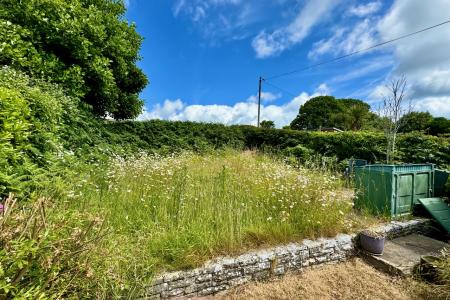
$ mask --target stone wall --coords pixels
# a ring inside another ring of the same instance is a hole
[[[297,271],[303,268],[322,264],[343,261],[354,255],[357,248],[357,235],[340,234],[334,238],[311,240],[304,240],[299,243],[292,243],[287,245],[251,252],[232,258],[226,257],[217,259],[206,264],[202,267],[192,270],[175,272],[163,274],[156,278],[146,292],[143,299],[154,299],[178,297],[190,297],[211,295],[245,283],[251,281],[266,279],[272,276],[279,276],[284,274],[288,271]],[[385,233],[391,238],[415,232],[422,232],[427,231],[430,224],[428,220],[419,219],[403,222],[392,222],[371,229]]]

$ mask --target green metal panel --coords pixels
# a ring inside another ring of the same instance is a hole
[[[417,204],[418,199],[421,198],[431,197],[432,187],[431,180],[432,174],[429,172],[425,173],[421,173],[415,174],[414,191],[414,204]]]
[[[402,174],[398,176],[397,189],[396,209],[395,212],[397,214],[402,214],[409,213],[411,209],[413,198],[413,174]]]
[[[434,196],[439,196],[437,197],[445,196],[445,184],[447,183],[450,173],[449,171],[441,170],[435,170],[434,192]]]
[[[441,226],[450,234],[450,209],[449,205],[444,202],[441,198],[422,198],[418,200],[426,209]]]
[[[365,167],[359,167],[355,168],[355,183],[357,190],[357,197],[355,200],[355,206],[358,208],[363,208],[375,213],[392,213],[395,209],[392,202],[393,185],[395,185],[392,172],[389,169],[385,171],[383,170],[371,170],[370,165]]]
[[[367,165],[367,160],[361,159],[350,159],[348,163],[349,170],[349,173],[353,174],[352,173],[354,172],[354,168],[362,166]]]
[[[357,191],[355,205],[358,208],[365,208],[375,213],[386,213],[393,217],[410,213],[414,204],[421,198],[431,197],[433,192],[434,172],[434,165],[430,164],[420,164],[391,165],[375,164],[355,168],[355,184]]]

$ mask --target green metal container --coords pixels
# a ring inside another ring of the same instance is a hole
[[[434,186],[434,196],[437,197],[442,197],[447,196],[445,193],[445,186],[447,182],[450,175],[450,172],[445,170],[440,170],[436,169],[435,171]]]
[[[355,168],[355,182],[357,193],[355,201],[355,208],[364,208],[375,214],[386,214],[395,217],[408,214],[412,212],[413,205],[418,203],[418,199],[432,197],[433,193],[434,179],[434,164],[406,164],[400,165],[374,164]]]

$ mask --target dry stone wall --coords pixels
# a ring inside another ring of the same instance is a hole
[[[204,265],[203,267],[192,270],[175,272],[163,274],[154,279],[153,283],[147,290],[143,299],[187,298],[214,294],[245,283],[251,281],[260,280],[282,275],[289,271],[297,271],[307,267],[343,261],[354,255],[357,248],[357,235],[340,234],[334,238],[311,240],[304,240],[299,243],[292,243],[287,245],[251,252],[232,258],[226,257],[217,259]],[[392,222],[372,229],[384,233],[391,237],[395,237],[417,232],[426,232],[430,224],[428,220],[419,219],[403,222]]]

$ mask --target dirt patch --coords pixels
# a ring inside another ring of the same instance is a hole
[[[367,265],[360,259],[352,259],[354,260],[339,264],[324,266],[314,269],[310,269],[298,274],[291,274],[279,279],[269,282],[252,283],[232,290],[224,295],[214,297],[214,299],[326,299],[384,299],[388,300],[395,299],[422,299],[428,297],[422,297],[411,286],[411,281],[395,277],[391,277],[380,272]]]

